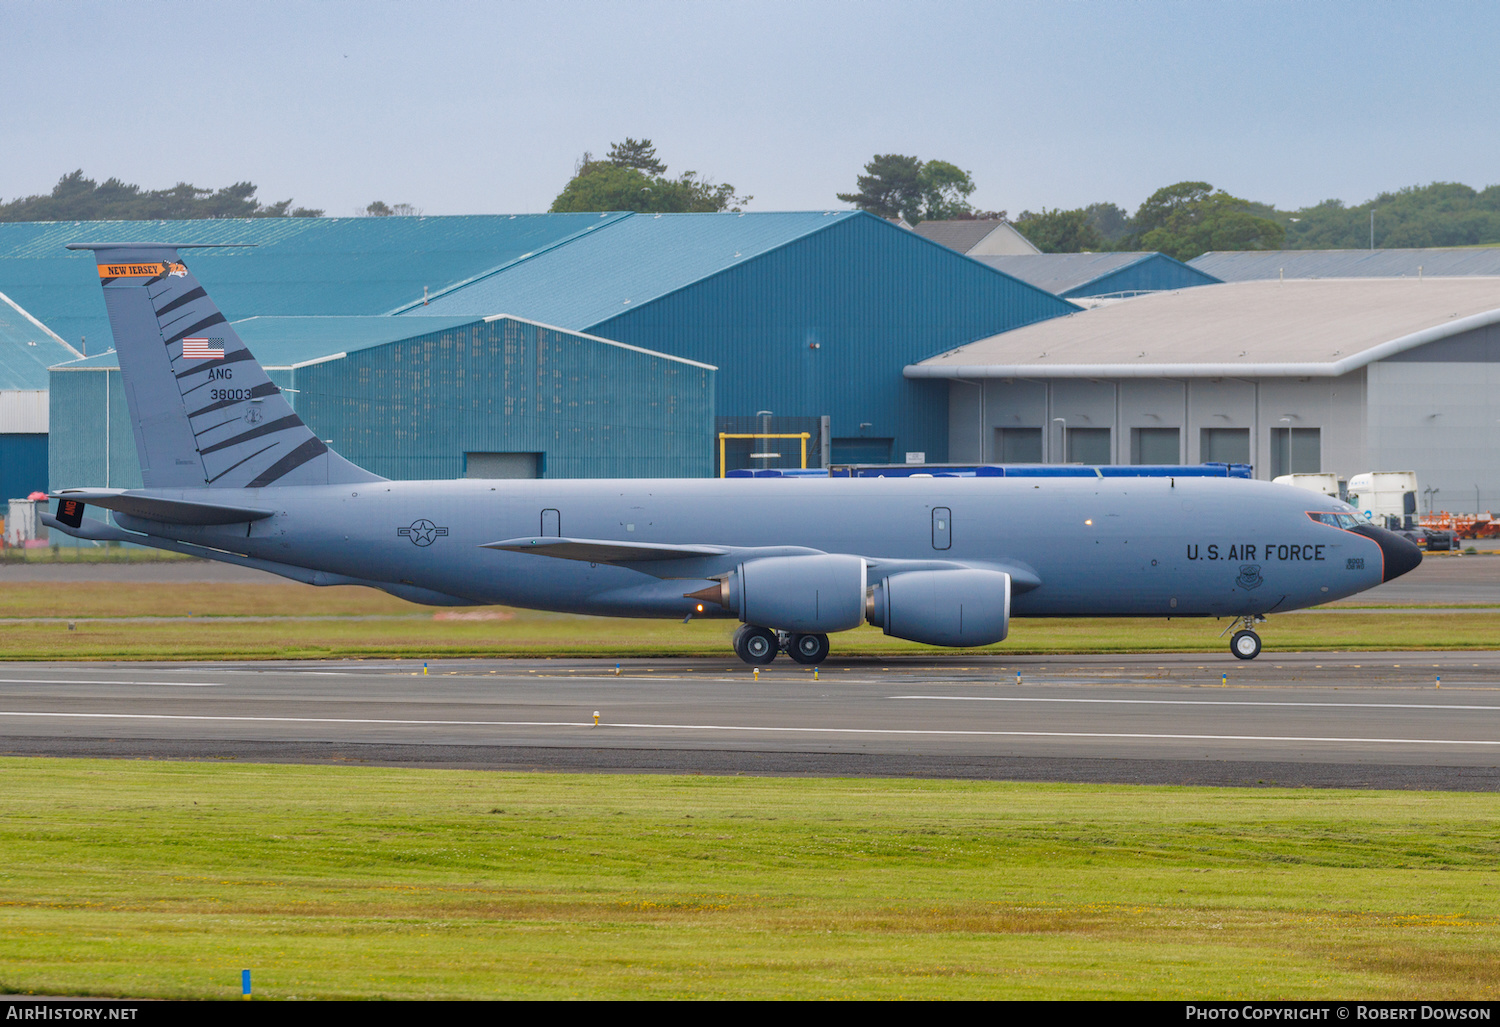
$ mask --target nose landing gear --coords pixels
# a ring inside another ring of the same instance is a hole
[[[1237,658],[1243,660],[1251,660],[1260,654],[1262,647],[1261,639],[1253,629],[1256,623],[1264,623],[1265,617],[1261,615],[1247,615],[1233,619],[1226,632],[1238,625],[1242,628],[1234,633],[1230,642],[1230,651]]]

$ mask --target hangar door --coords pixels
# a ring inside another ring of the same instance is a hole
[[[465,478],[506,479],[539,478],[542,465],[542,454],[519,452],[495,453],[465,453]]]

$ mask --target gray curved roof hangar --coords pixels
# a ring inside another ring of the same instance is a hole
[[[1256,281],[1204,286],[1146,296],[1028,325],[962,346],[904,368],[907,378],[1321,377],[1342,375],[1371,363],[1500,322],[1500,276],[1441,279],[1371,279]]]

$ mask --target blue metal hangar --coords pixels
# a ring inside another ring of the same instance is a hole
[[[1066,299],[1077,301],[1098,298],[1125,298],[1156,292],[1219,283],[1221,279],[1160,252],[1100,252],[994,256],[982,256],[977,258],[988,265]]]
[[[934,383],[903,379],[900,368],[958,344],[1079,309],[1071,303],[865,212],[637,215],[430,298],[426,313],[522,312],[543,322],[718,366],[715,407],[721,423],[772,411],[778,419],[829,419],[831,461],[882,463],[918,451],[929,461],[947,460],[947,389]]]
[[[109,452],[111,484],[121,485],[115,404],[104,388],[62,384],[63,378],[112,364],[100,351],[109,336],[96,276],[65,243],[79,241],[250,242],[255,248],[186,251],[196,273],[232,322],[262,321],[277,337],[246,338],[254,350],[265,348],[310,425],[352,458],[397,478],[497,473],[557,475],[697,475],[715,473],[714,425],[772,410],[776,418],[827,419],[832,460],[870,462],[921,451],[929,461],[947,458],[947,386],[903,378],[902,367],[961,344],[1078,309],[1075,305],[868,214],[848,211],[709,215],[604,214],[0,225],[0,283],[60,336],[95,356],[54,371],[52,483],[61,483]],[[582,359],[555,397],[573,390],[578,431],[564,430],[558,409],[551,437],[508,430],[520,381],[508,361],[534,359],[504,343],[494,317],[571,339],[577,353],[645,360],[640,373]],[[474,338],[497,353],[463,368],[443,356],[472,351]],[[625,413],[634,403],[673,413],[672,423]],[[429,363],[424,373],[394,369],[419,351]],[[483,432],[471,425],[449,431],[443,419],[489,419]],[[682,418],[698,417],[697,442],[685,443]],[[392,429],[398,409],[414,417],[402,431]]]
[[[0,505],[8,498],[22,498],[47,488],[49,428],[48,366],[82,355],[0,291]]]
[[[512,317],[272,317],[249,318],[231,324],[307,424],[343,455],[371,471],[393,479],[707,476],[712,470],[706,439],[713,421],[714,367]],[[116,354],[112,351],[53,367],[50,403],[56,439],[51,448],[50,472],[53,481],[98,483],[106,487],[140,487],[142,482]]]

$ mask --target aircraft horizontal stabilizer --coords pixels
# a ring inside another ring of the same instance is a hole
[[[157,496],[136,490],[108,489],[65,489],[52,494],[57,498],[100,507],[143,519],[170,524],[203,526],[242,523],[259,520],[272,516],[276,511],[226,503]]]
[[[95,519],[80,517],[77,525],[64,523],[50,513],[43,512],[39,516],[40,521],[50,529],[57,530],[73,537],[91,541],[141,541],[143,537]]]

